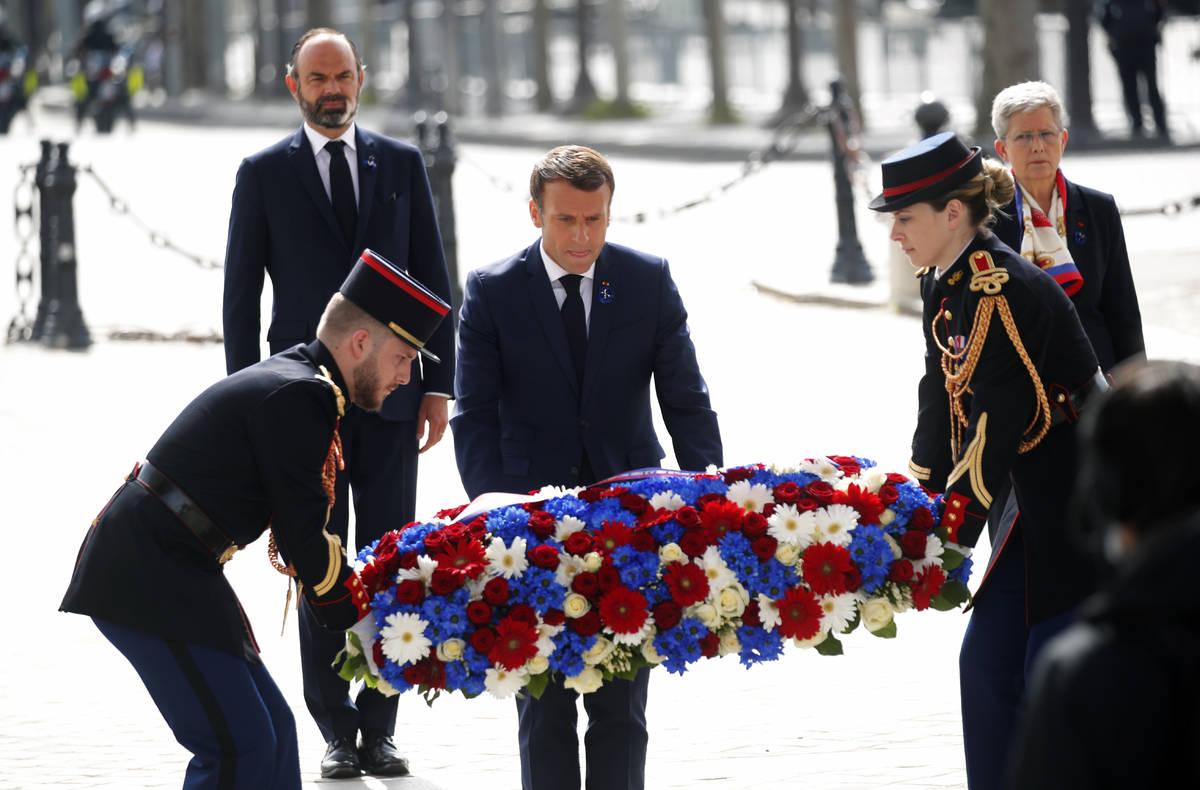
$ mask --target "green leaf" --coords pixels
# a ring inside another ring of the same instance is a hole
[[[948,611],[956,608],[970,600],[970,591],[966,585],[957,581],[949,581],[944,584],[940,593],[931,599],[931,606],[935,609],[941,611]]]
[[[540,674],[530,676],[526,686],[527,691],[535,699],[539,699],[547,686],[550,678],[551,672],[544,672]]]
[[[861,613],[856,609],[854,618],[852,619],[840,633],[844,634],[848,634],[855,630],[861,624]]]
[[[828,656],[842,655],[844,653],[842,644],[833,634],[829,634],[825,640],[815,646],[818,653]]]
[[[886,625],[875,631],[870,631],[873,635],[882,638],[895,638],[897,634],[897,627],[895,621],[893,620]]]
[[[953,570],[959,566],[964,561],[965,557],[960,553],[951,549],[945,549],[941,557],[942,567],[944,571],[948,572]]]
[[[441,689],[430,687],[425,685],[421,685],[418,687],[418,691],[423,697],[428,707],[432,707],[433,703],[441,695]]]

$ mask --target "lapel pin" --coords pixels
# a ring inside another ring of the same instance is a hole
[[[363,165],[369,170],[374,170],[376,167],[376,161],[375,156],[371,154],[364,160]]]
[[[599,301],[604,304],[612,303],[614,295],[610,282],[602,280],[599,292]]]

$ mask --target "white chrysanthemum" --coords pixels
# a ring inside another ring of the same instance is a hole
[[[591,604],[587,597],[578,593],[572,592],[566,595],[564,600],[562,609],[565,616],[574,619],[581,617],[591,610]]]
[[[723,656],[740,652],[741,646],[736,630],[731,627],[724,627],[718,633],[719,639],[718,652],[718,656]]]
[[[774,600],[768,597],[763,593],[758,594],[759,616],[765,630],[772,631],[781,624],[782,620]]]
[[[496,665],[486,670],[485,681],[485,689],[495,697],[501,699],[512,696],[522,688],[527,680],[528,674],[524,667],[511,671]]]
[[[813,532],[814,542],[826,542],[839,546],[845,546],[849,544],[852,538],[851,530],[858,525],[857,517],[858,513],[852,506],[840,504],[832,504],[814,511],[815,523]]]
[[[553,626],[544,623],[540,623],[537,629],[538,637],[535,644],[538,650],[539,654],[547,656],[554,652],[556,646],[552,639],[565,629],[565,625]]]
[[[564,552],[559,552],[559,563],[556,569],[555,581],[561,586],[569,590],[574,579],[577,574],[585,570],[586,565],[584,559]]]
[[[845,593],[832,596],[827,595],[819,598],[819,604],[822,610],[822,629],[836,634],[842,633],[845,629],[855,618],[857,607],[857,602],[854,593]]]
[[[654,508],[665,510],[677,510],[685,505],[686,501],[679,495],[670,490],[655,493],[649,500],[649,505]]]
[[[513,538],[511,546],[506,547],[502,539],[494,538],[486,549],[486,556],[489,562],[489,570],[494,574],[510,579],[521,575],[528,568],[528,562],[526,556],[526,542],[524,538],[518,536]]]
[[[710,475],[715,475],[719,473],[719,468],[714,464],[709,463],[705,470],[705,474]]]
[[[729,501],[736,503],[748,512],[760,512],[767,503],[773,501],[770,489],[764,484],[751,484],[747,479],[733,483],[727,490],[726,497]]]
[[[417,567],[410,569],[400,569],[396,576],[397,580],[408,580],[413,579],[421,581],[424,585],[430,585],[434,572],[438,566],[435,560],[425,555],[418,555],[417,560]]]
[[[580,655],[585,664],[592,665],[600,664],[608,658],[615,649],[615,645],[605,637],[598,634],[596,640],[590,648]]]
[[[813,459],[804,461],[799,465],[799,471],[816,475],[826,482],[834,483],[841,475],[840,469],[830,459],[823,457]]]
[[[459,660],[463,657],[464,649],[466,644],[464,640],[457,638],[449,638],[438,645],[436,653],[437,658],[443,662],[450,662]]]
[[[530,676],[542,674],[549,669],[549,661],[547,657],[539,653],[526,661],[524,668]]]
[[[565,678],[564,683],[565,688],[574,690],[580,694],[586,694],[591,693],[599,689],[603,683],[603,676],[601,672],[595,668],[590,666],[585,668],[577,675]]]
[[[637,631],[630,633],[612,633],[612,641],[616,644],[636,646],[646,639],[653,636],[656,632],[656,628],[653,616],[648,615],[642,625]]]
[[[548,500],[557,498],[569,494],[575,494],[583,489],[580,487],[573,488],[554,485],[547,485],[536,492],[531,498],[535,500]]]
[[[883,628],[893,621],[895,610],[886,598],[872,598],[861,606],[862,620],[863,624],[869,631],[874,632]]]
[[[731,585],[737,582],[737,577],[725,562],[716,546],[708,546],[703,555],[693,561],[703,569],[708,580],[710,590],[718,590]]]
[[[561,543],[565,542],[566,538],[579,531],[585,529],[586,523],[574,516],[567,515],[556,521],[554,539]]]
[[[660,547],[658,552],[660,563],[664,565],[681,562],[690,561],[688,557],[677,543],[671,542]]]
[[[943,545],[940,539],[935,535],[929,534],[926,541],[924,557],[913,562],[914,573],[918,573],[933,565],[940,565],[940,559],[943,552]]]
[[[386,617],[386,624],[380,631],[383,654],[399,665],[418,661],[428,655],[432,642],[423,634],[429,623],[415,614],[395,612]]]
[[[776,507],[773,513],[768,519],[768,534],[779,542],[793,544],[804,549],[814,541],[814,532],[817,521],[812,511],[800,512],[795,506],[786,504]]]

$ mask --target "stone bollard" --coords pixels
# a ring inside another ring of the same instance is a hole
[[[431,120],[423,111],[413,115],[419,146],[422,152],[436,212],[451,289],[451,307],[461,306],[463,298],[457,262],[456,222],[453,199],[452,177],[456,166],[456,154],[448,117],[445,112],[437,112]],[[457,310],[452,310],[457,323]]]
[[[31,339],[51,348],[86,349],[92,341],[78,302],[77,273],[72,200],[77,185],[76,170],[69,162],[67,155],[68,143],[53,144],[50,140],[41,140],[42,156],[36,169],[35,184],[39,194],[40,219],[39,223],[41,294]]]
[[[849,100],[840,77],[831,82],[831,103],[826,120],[830,135],[838,220],[839,235],[831,278],[832,283],[864,284],[873,281],[874,276],[858,239],[854,211],[854,201],[848,169],[846,145],[850,129]]]

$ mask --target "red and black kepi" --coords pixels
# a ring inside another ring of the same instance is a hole
[[[928,201],[961,185],[982,171],[982,158],[980,146],[968,147],[952,132],[944,132],[924,139],[884,160],[882,164],[883,191],[868,204],[870,209],[883,212],[891,212],[919,202]]]
[[[450,310],[449,305],[417,280],[376,252],[366,248],[340,288],[342,295],[389,328],[398,336],[434,362],[440,362],[440,358],[425,348],[426,343]]]

